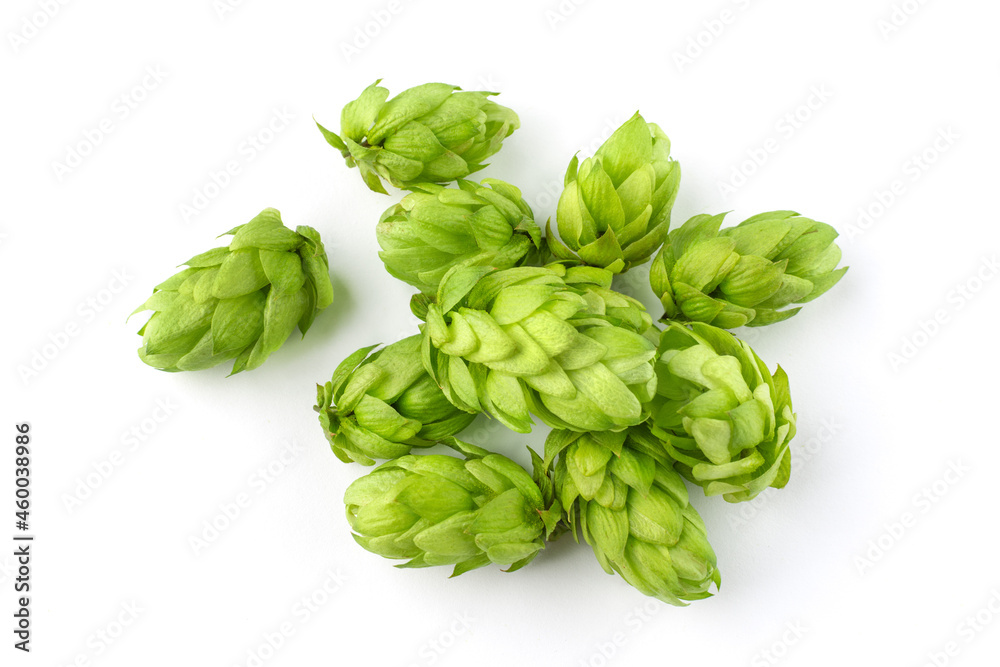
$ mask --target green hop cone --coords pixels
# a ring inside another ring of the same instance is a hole
[[[414,299],[414,312],[424,320],[424,365],[454,405],[472,412],[486,412],[517,432],[530,432],[533,414],[550,427],[582,431],[619,430],[646,420],[643,404],[652,398],[656,382],[652,366],[656,345],[644,335],[656,330],[640,302],[610,290],[611,272],[591,267],[555,264],[544,267],[521,267],[498,271],[480,267],[458,267],[443,279],[435,302],[426,297]]]
[[[563,260],[574,260],[620,273],[648,260],[664,242],[670,222],[671,211],[680,183],[680,165],[670,158],[670,141],[658,126],[647,122],[637,113],[599,148],[595,155],[579,164],[577,156],[571,161],[565,177],[565,187],[558,204],[556,219],[561,243],[547,226],[546,236],[552,255]]]
[[[681,320],[703,322],[725,328],[766,325],[793,317],[801,307],[781,310],[791,304],[806,303],[823,294],[840,280],[848,268],[836,268],[841,258],[841,249],[833,242],[839,234],[829,225],[809,219],[790,211],[775,211],[754,216],[734,227],[720,230],[725,214],[715,216],[699,215],[673,231],[651,265],[650,284],[665,309],[664,320]]]
[[[434,184],[414,186],[414,191],[384,213],[377,228],[377,237],[382,250],[379,254],[390,274],[428,294],[435,293],[442,278],[452,267],[460,265],[479,265],[505,269],[520,265],[537,255],[541,244],[540,231],[533,219],[532,212],[516,187],[496,179],[484,179],[482,185],[460,179],[458,188],[447,188]]]
[[[685,483],[663,455],[662,446],[642,425],[619,433],[576,433],[554,430],[546,442],[546,461],[551,462],[558,455],[553,477],[556,494],[567,513],[567,520],[576,536],[578,529],[607,573],[616,572],[641,592],[673,605],[710,597],[713,583],[717,589],[721,582],[714,551],[708,541],[703,520],[690,504]]]
[[[791,464],[790,442],[796,431],[787,376],[779,365],[773,375],[749,345],[724,330],[700,323],[687,327],[674,322],[662,334],[656,365],[658,379],[657,396],[652,405],[651,430],[659,438],[678,469],[687,479],[703,488],[706,495],[722,495],[729,503],[751,500],[768,487],[783,488],[789,479]]]
[[[336,370],[331,381],[317,387],[317,410],[320,422],[335,454],[344,462],[353,461],[372,466],[374,459],[392,459],[409,453],[412,447],[428,447],[461,431],[473,421],[476,415],[454,408],[424,369],[421,362],[421,346],[422,336],[418,334],[404,339],[373,353],[374,346],[360,349],[343,361]]]
[[[484,161],[499,151],[503,141],[519,127],[519,119],[513,111],[490,100],[493,92],[463,91],[458,87],[441,83],[429,83],[408,89],[387,101],[389,91],[374,82],[358,98],[344,107],[341,117],[341,134],[337,135],[317,123],[319,129],[329,144],[341,151],[349,167],[358,167],[367,187],[376,192],[386,194],[381,178],[400,188],[427,182],[442,183],[463,178],[485,166]]]
[[[140,359],[150,366],[167,371],[201,370],[234,359],[232,374],[258,367],[283,344],[297,326],[304,336],[318,312],[333,303],[333,292],[326,254],[318,232],[309,226],[298,226],[294,232],[283,225],[278,210],[268,208],[247,223],[225,233],[234,236],[229,246],[207,251],[185,262],[188,267],[155,287],[152,296],[132,314],[152,309],[153,314],[138,333],[143,336],[143,345],[139,350]]]
[[[539,484],[521,466],[505,457],[453,440],[451,445],[466,455],[465,459],[442,455],[408,455],[385,463],[350,485],[345,494],[347,516],[357,542],[367,550],[387,558],[408,560],[397,567],[420,567],[454,565],[453,576],[493,563],[515,570],[530,562],[544,546],[544,538],[558,523],[561,511],[550,490]]]

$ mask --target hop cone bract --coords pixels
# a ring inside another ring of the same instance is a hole
[[[795,433],[795,417],[792,407],[787,376],[779,365],[774,375],[748,345],[725,330],[699,323],[687,327],[673,322],[662,335],[656,366],[658,384],[650,421],[651,431],[660,438],[677,468],[686,478],[702,487],[707,495],[722,495],[730,503],[750,500],[769,486],[781,489],[789,479],[791,464],[789,444]]]
[[[293,231],[283,226],[278,210],[266,209],[252,220],[229,231],[233,238],[228,247],[216,248],[196,256],[185,263],[188,267],[155,287],[152,296],[134,312],[155,311],[139,332],[144,340],[138,354],[145,364],[167,371],[201,370],[234,358],[232,373],[255,369],[280,347],[297,326],[304,336],[318,312],[332,304],[333,292],[326,254],[318,232],[309,226],[300,226]]]
[[[547,525],[552,525],[552,516],[558,517],[560,510],[525,470],[508,458],[455,441],[455,447],[467,455],[465,460],[445,455],[408,455],[385,463],[350,485],[345,494],[347,517],[358,543],[369,551],[391,559],[407,559],[400,567],[455,566],[452,576],[493,563],[515,570],[530,562],[543,547]]]
[[[652,367],[655,344],[641,334],[651,329],[649,316],[639,302],[609,289],[612,275],[606,270],[580,266],[569,268],[556,264],[545,267],[521,267],[498,271],[476,267],[458,268],[443,279],[435,303],[424,303],[424,311],[415,310],[424,320],[424,364],[453,404],[468,411],[487,412],[515,431],[530,432],[532,413],[549,426],[581,431],[618,430],[642,422],[647,416],[642,404],[652,398],[656,382]]]
[[[444,183],[463,178],[485,166],[484,161],[499,151],[503,140],[519,128],[519,119],[513,111],[490,100],[497,93],[468,91],[444,83],[429,83],[405,90],[387,102],[389,91],[375,82],[364,91],[358,99],[346,105],[342,111],[340,136],[317,124],[328,143],[341,151],[349,167],[357,166],[365,182],[372,191],[386,193],[380,178],[399,188],[426,182]]]
[[[670,222],[670,214],[680,184],[680,165],[670,158],[670,141],[658,125],[646,122],[637,112],[599,148],[594,156],[579,163],[577,156],[571,161],[565,177],[565,187],[558,204],[557,219],[560,241],[547,228],[547,239],[552,253],[559,259],[573,259],[618,273],[648,260],[664,241]]]
[[[720,327],[761,326],[784,320],[796,314],[801,307],[780,310],[787,305],[811,301],[825,292],[840,280],[847,268],[836,269],[842,250],[833,242],[838,235],[831,226],[800,216],[792,211],[775,211],[754,216],[734,227],[719,230],[725,215],[698,215],[670,233],[667,241],[654,260],[650,272],[651,286],[665,308],[664,318],[704,322]]]
[[[435,293],[444,274],[456,265],[480,265],[503,269],[514,267],[536,254],[540,244],[540,231],[533,219],[532,212],[516,187],[496,179],[484,179],[481,185],[460,179],[458,188],[447,188],[434,184],[414,186],[414,191],[384,213],[377,228],[377,237],[382,250],[379,254],[389,273],[429,294]]]
[[[575,534],[578,528],[607,573],[617,572],[630,584],[645,594],[675,605],[711,596],[712,583],[717,588],[721,581],[714,552],[707,539],[705,524],[691,505],[684,482],[664,456],[660,444],[642,425],[620,433],[575,433],[554,430],[546,442],[546,459],[550,461],[558,454],[554,476],[555,490]]]
[[[331,381],[317,387],[317,410],[320,422],[335,454],[344,462],[354,461],[367,465],[373,464],[375,459],[392,459],[408,453],[412,447],[428,447],[447,437],[455,435],[471,423],[476,416],[453,407],[423,367],[421,361],[421,337],[418,333],[372,353],[375,346],[360,349],[343,361],[336,370]]]

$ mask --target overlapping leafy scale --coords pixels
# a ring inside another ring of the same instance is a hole
[[[750,347],[725,330],[699,323],[686,326],[673,322],[662,334],[656,365],[657,383],[656,397],[651,404],[650,428],[686,479],[702,487],[707,495],[721,495],[730,502],[751,500],[768,487],[782,488],[789,479],[791,464],[790,442],[796,431],[787,377],[780,365],[773,374]]]
[[[424,319],[423,364],[454,405],[473,412],[487,412],[515,431],[530,432],[532,413],[547,425],[581,431],[618,430],[640,423],[647,417],[642,405],[652,398],[655,378],[651,367],[656,345],[645,334],[651,330],[651,320],[639,302],[622,295],[608,294],[612,274],[604,270],[555,264],[544,267],[523,267],[504,270],[465,266],[449,273],[442,282],[436,299],[416,311]]]
[[[389,92],[376,81],[355,100],[345,106],[341,115],[341,131],[339,135],[316,123],[328,143],[341,151],[349,167],[358,167],[364,181],[371,190],[385,194],[382,178],[400,189],[426,183],[444,183],[463,178],[487,165],[483,162],[500,150],[503,140],[519,128],[519,119],[513,111],[492,101],[493,92],[463,91],[454,85],[431,83],[408,89],[388,100]]]
[[[144,338],[138,356],[149,365],[165,371],[201,370],[234,359],[232,374],[257,368],[282,345],[296,327],[305,335],[318,312],[333,303],[333,291],[326,254],[318,232],[311,227],[300,226],[294,231],[283,226],[278,210],[266,209],[251,221],[226,232],[234,237],[228,247],[216,248],[196,256],[184,263],[189,266],[155,287],[152,295],[134,313],[152,310],[153,314],[139,332]]]
[[[671,211],[680,184],[680,166],[670,156],[670,140],[658,126],[647,122],[638,113],[612,134],[593,156],[580,163],[576,156],[572,159],[565,176],[565,186],[558,203],[557,218],[558,238],[548,227],[546,237],[551,251],[557,259],[577,261],[620,273],[648,260],[662,244],[669,228]]]
[[[792,211],[775,211],[754,216],[733,227],[720,230],[725,214],[715,216],[699,215],[669,233],[667,240],[654,259],[650,274],[651,287],[664,307],[664,320],[704,322],[718,327],[761,326],[785,320],[797,313],[801,307],[785,308],[790,305],[807,303],[829,290],[847,272],[847,267],[837,268],[842,252],[834,242],[838,233],[829,225],[803,217]]]
[[[554,488],[575,536],[579,532],[591,547],[606,573],[616,573],[641,592],[675,606],[710,596],[713,584],[717,589],[721,581],[714,552],[707,540],[705,524],[689,502],[687,489],[657,440],[643,425],[617,433],[577,433],[555,430],[546,441],[546,465],[554,468]]]
[[[428,294],[435,294],[444,275],[455,266],[488,266],[500,269],[518,266],[537,256],[541,243],[541,233],[534,221],[532,211],[516,187],[495,179],[484,179],[481,184],[459,179],[458,188],[447,188],[432,183],[412,187],[414,191],[384,213],[376,230],[381,251],[379,255],[389,273]]]
[[[392,459],[409,453],[412,447],[429,447],[446,438],[457,434],[471,423],[476,415],[454,407],[423,368],[420,351],[422,336],[414,335],[373,352],[377,346],[362,348],[351,355],[338,366],[330,382],[317,386],[317,410],[320,423],[335,454],[345,462],[354,461],[371,466],[376,459]]]
[[[552,492],[551,484],[536,465],[536,480],[510,459],[450,438],[446,443],[464,455],[464,459],[443,455],[405,455],[383,464],[351,485],[345,494],[347,516],[356,540],[366,549],[387,558],[406,560],[400,567],[454,566],[453,576],[493,563],[515,570],[530,562],[544,546],[544,539],[558,523],[562,511]]]

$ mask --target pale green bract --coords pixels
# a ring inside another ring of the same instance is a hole
[[[257,368],[284,343],[296,327],[305,335],[318,312],[333,303],[333,291],[326,254],[318,232],[309,226],[298,226],[294,232],[282,224],[279,211],[268,208],[248,223],[226,232],[234,237],[228,247],[215,248],[184,262],[188,267],[155,287],[152,296],[132,314],[152,309],[153,314],[139,332],[144,338],[138,355],[144,363],[165,371],[201,370],[234,359],[232,374]]]
[[[656,365],[658,383],[649,424],[680,472],[690,481],[702,487],[706,495],[722,495],[729,503],[751,500],[768,487],[782,488],[788,482],[791,466],[790,442],[796,431],[796,417],[793,413],[787,376],[779,365],[774,375],[748,345],[725,330],[699,323],[686,326],[673,322],[662,334]]]
[[[517,432],[530,432],[533,414],[549,426],[581,431],[619,430],[642,422],[649,415],[642,406],[652,398],[656,381],[652,368],[656,344],[642,334],[652,331],[650,317],[638,301],[609,290],[612,276],[607,270],[581,266],[567,268],[560,263],[542,267],[521,267],[498,271],[481,267],[457,267],[441,283],[436,300],[414,299],[414,312],[424,320],[424,365],[452,403],[465,411],[486,412]]]
[[[557,215],[558,239],[548,226],[546,236],[550,250],[557,259],[578,261],[620,273],[647,261],[662,244],[667,234],[671,212],[680,184],[680,165],[670,157],[670,140],[658,126],[647,122],[637,113],[609,138],[592,157],[580,162],[574,156],[565,175],[565,187],[558,203]]]
[[[382,249],[379,254],[389,273],[428,294],[435,294],[443,276],[454,266],[489,266],[500,269],[512,268],[536,257],[541,243],[541,233],[534,221],[532,211],[516,187],[497,179],[484,179],[481,184],[459,179],[458,188],[448,188],[432,184],[413,186],[414,191],[384,213],[376,229],[378,241]]]
[[[715,554],[707,539],[704,522],[689,502],[688,492],[681,477],[672,468],[659,443],[642,425],[619,433],[574,433],[567,431],[553,431],[546,442],[546,461],[550,464],[558,456],[554,474],[555,492],[566,512],[566,519],[576,536],[578,529],[607,573],[616,572],[639,591],[669,604],[677,605],[711,596],[713,583],[717,590],[721,582]]]
[[[831,226],[803,217],[792,211],[775,211],[754,216],[733,227],[720,230],[725,214],[696,216],[670,233],[667,241],[654,259],[650,270],[650,285],[665,309],[664,320],[684,320],[702,322],[725,328],[766,325],[784,320],[796,314],[801,307],[784,309],[787,305],[806,303],[823,294],[839,281],[848,267],[837,269],[842,252],[834,242],[838,234]]]
[[[400,188],[422,183],[443,183],[466,177],[485,166],[485,161],[500,150],[503,140],[519,128],[519,118],[513,111],[490,100],[493,92],[463,91],[456,86],[440,83],[429,83],[408,89],[387,101],[389,91],[376,82],[363,91],[359,98],[345,106],[341,115],[341,134],[336,134],[317,123],[319,129],[329,144],[341,151],[349,167],[358,167],[364,181],[371,190],[386,194],[381,178]]]
[[[317,410],[319,420],[335,454],[344,462],[354,461],[366,465],[372,465],[375,459],[392,459],[407,454],[412,447],[428,447],[461,431],[471,423],[476,415],[458,409],[451,404],[421,365],[421,337],[418,333],[372,353],[376,346],[362,348],[351,355],[338,366],[330,382],[317,386]]]
[[[544,546],[544,538],[559,521],[561,510],[553,496],[550,483],[540,475],[538,482],[516,463],[507,458],[452,439],[448,444],[465,455],[465,460],[443,455],[407,455],[386,463],[352,483],[345,493],[347,516],[357,542],[369,551],[390,559],[406,560],[400,567],[454,566],[453,576],[493,563],[513,571],[530,562]]]

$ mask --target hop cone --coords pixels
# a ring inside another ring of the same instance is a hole
[[[285,342],[296,326],[305,335],[318,311],[332,304],[333,294],[326,254],[318,232],[309,226],[298,226],[294,232],[283,225],[278,210],[267,208],[251,221],[229,231],[233,238],[229,246],[210,250],[184,262],[188,267],[155,287],[152,296],[132,314],[151,309],[154,313],[138,333],[143,336],[143,345],[139,350],[140,359],[148,365],[167,371],[202,370],[234,358],[233,374],[258,367]]]
[[[711,585],[719,586],[721,581],[714,552],[707,539],[705,525],[689,501],[687,490],[682,479],[670,466],[658,441],[641,425],[620,433],[573,433],[566,431],[553,431],[546,443],[546,459],[550,461],[559,453],[554,475],[555,491],[575,532],[580,530],[607,573],[617,572],[630,584],[645,594],[675,605],[711,596]]]
[[[841,258],[841,251],[834,241],[838,234],[831,226],[802,217],[792,211],[776,211],[755,216],[734,227],[718,231],[726,214],[716,216],[698,215],[673,231],[653,262],[650,274],[651,287],[660,298],[665,310],[664,318],[704,322],[720,327],[761,326],[788,319],[799,311],[800,307],[782,310],[787,305],[812,301],[837,283],[848,268],[835,269]]]
[[[479,265],[505,269],[519,265],[540,247],[540,231],[534,221],[531,210],[516,187],[496,179],[485,179],[482,185],[460,179],[458,189],[432,185],[413,186],[415,191],[384,213],[377,228],[378,241],[382,249],[380,255],[389,273],[429,294],[435,293],[444,274],[455,265]]]
[[[558,264],[545,267],[522,267],[498,271],[476,267],[458,268],[443,279],[435,302],[413,310],[424,319],[424,364],[453,404],[467,411],[487,412],[515,431],[530,432],[530,412],[552,427],[581,431],[618,430],[642,422],[647,416],[642,404],[652,397],[656,382],[651,365],[656,346],[639,332],[651,331],[649,316],[639,302],[610,290],[611,273],[591,267],[568,268]]]
[[[464,91],[455,86],[439,83],[430,83],[408,89],[387,101],[389,92],[376,81],[363,92],[359,98],[344,107],[341,117],[341,135],[336,134],[316,123],[329,144],[341,151],[349,167],[358,167],[365,182],[371,190],[386,194],[381,178],[400,188],[427,182],[443,183],[463,178],[485,166],[484,161],[499,151],[503,140],[519,128],[519,119],[513,111],[490,100],[497,93]]]
[[[467,455],[465,460],[445,455],[407,455],[386,463],[350,485],[345,494],[347,517],[358,543],[369,551],[391,559],[408,559],[398,567],[422,567],[454,564],[453,576],[493,563],[515,570],[530,562],[544,546],[543,539],[548,529],[558,522],[561,513],[550,493],[545,493],[526,471],[506,457],[454,441],[452,445]]]
[[[317,385],[317,410],[320,422],[335,454],[344,462],[353,461],[372,466],[374,459],[393,459],[408,453],[412,447],[428,447],[461,431],[473,421],[475,415],[456,409],[447,399],[423,368],[420,353],[422,336],[418,334],[392,344],[372,354],[373,346],[360,349],[343,361],[336,370],[331,381],[323,385]]]
[[[680,166],[670,158],[670,140],[656,124],[648,123],[637,113],[608,139],[593,156],[580,164],[574,156],[565,176],[565,187],[557,207],[557,224],[561,243],[547,228],[547,239],[552,253],[559,259],[573,259],[618,273],[645,262],[664,242],[670,222],[670,214],[680,184]]]
[[[773,375],[749,346],[726,331],[698,322],[689,328],[673,322],[662,335],[656,366],[658,379],[657,396],[652,405],[651,429],[661,440],[677,468],[687,479],[703,487],[706,495],[722,495],[729,503],[750,500],[769,486],[782,488],[789,479],[791,463],[789,444],[795,433],[795,415],[792,411],[787,375],[779,366]]]

